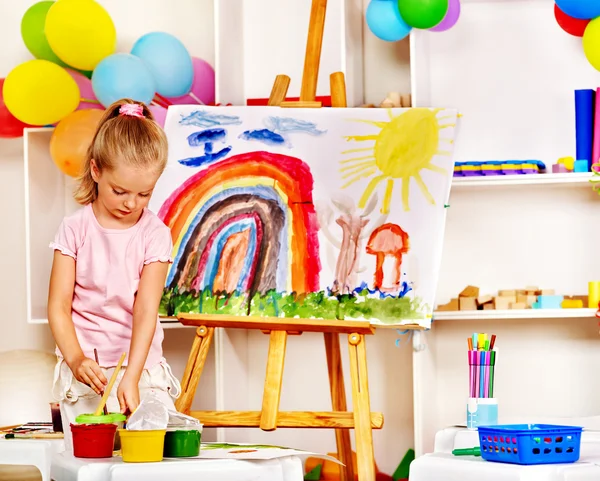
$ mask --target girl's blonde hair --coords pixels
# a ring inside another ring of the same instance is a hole
[[[117,160],[124,162],[128,165],[145,169],[154,169],[161,174],[166,165],[168,152],[167,141],[164,131],[154,120],[152,113],[145,104],[129,99],[122,99],[115,102],[107,108],[99,123],[95,134],[87,152],[82,172],[79,178],[79,184],[74,194],[74,198],[79,204],[86,205],[94,201],[98,196],[97,185],[92,176],[90,160],[94,160],[100,172],[113,169]],[[120,114],[121,105],[134,104],[142,106],[143,118],[133,115]]]

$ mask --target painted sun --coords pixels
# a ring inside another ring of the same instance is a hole
[[[341,154],[352,154],[360,152],[369,152],[368,155],[341,160],[340,171],[345,182],[341,188],[345,188],[363,179],[370,179],[358,203],[358,208],[364,208],[370,198],[380,183],[385,182],[385,189],[380,213],[389,213],[396,181],[400,182],[403,209],[409,212],[410,186],[413,179],[428,202],[435,205],[435,201],[421,175],[423,169],[446,175],[445,169],[433,163],[434,157],[439,155],[448,156],[452,153],[439,148],[441,142],[451,144],[454,140],[441,137],[440,130],[456,125],[450,121],[455,120],[455,116],[437,116],[444,109],[413,108],[394,116],[392,110],[388,109],[389,121],[358,120],[375,126],[380,129],[378,133],[367,135],[346,136],[345,140],[358,142],[373,141],[374,146],[347,150]]]

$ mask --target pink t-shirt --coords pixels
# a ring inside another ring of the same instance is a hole
[[[143,267],[151,262],[171,262],[172,243],[170,231],[160,219],[146,208],[135,225],[126,229],[106,229],[99,224],[90,204],[63,220],[50,247],[76,259],[76,271],[72,311],[72,317],[79,342],[86,357],[94,359],[94,347],[98,350],[100,365],[104,367],[116,366],[123,351],[129,353],[132,332],[133,307]],[[163,329],[157,318],[157,328],[148,355],[145,368],[149,369],[163,360],[162,353]]]

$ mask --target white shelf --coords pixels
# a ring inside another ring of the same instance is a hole
[[[468,177],[454,177],[452,181],[452,188],[482,186],[501,186],[524,185],[544,185],[567,184],[585,184],[591,188],[593,184],[589,180],[593,178],[592,172],[583,172],[585,173],[533,174],[484,176]]]
[[[460,320],[480,320],[503,319],[531,319],[590,318],[595,317],[597,309],[583,308],[575,308],[571,309],[522,309],[500,310],[484,310],[462,311],[434,311],[433,321]]]
[[[160,322],[164,329],[184,328],[195,327],[193,326],[185,326],[177,320],[173,318],[168,318],[164,319],[161,319]],[[29,324],[40,325],[48,325],[48,319],[34,318],[29,321]]]

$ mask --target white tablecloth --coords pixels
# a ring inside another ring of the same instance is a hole
[[[165,460],[159,463],[136,464],[132,463],[125,463],[119,458],[100,460],[79,459],[64,453],[54,454],[52,461],[52,480],[57,481],[164,481],[168,480],[177,481],[303,481],[303,464],[300,458],[293,456],[271,460],[252,461],[195,459]]]

